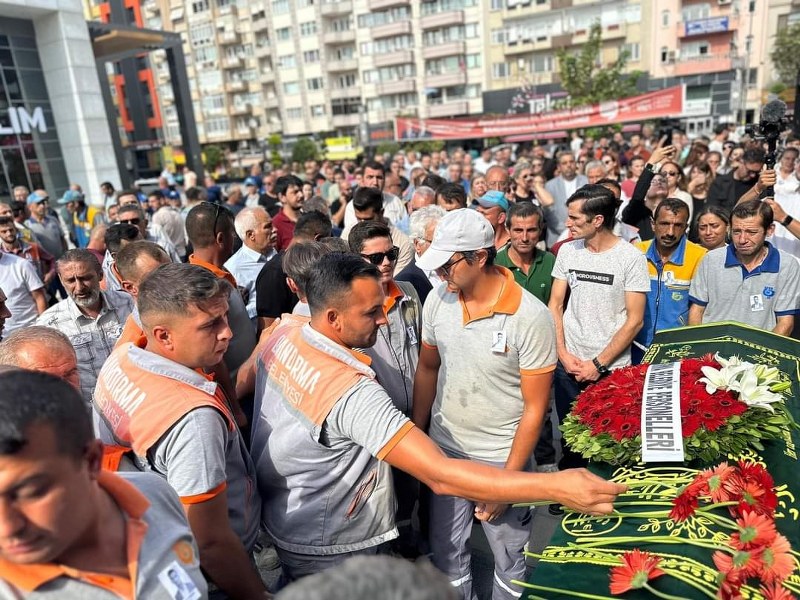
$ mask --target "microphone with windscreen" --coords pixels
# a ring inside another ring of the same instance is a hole
[[[758,139],[766,141],[768,146],[768,150],[765,159],[765,164],[768,169],[774,169],[776,163],[777,147],[777,143],[782,132],[788,128],[788,121],[786,118],[787,104],[778,98],[769,102],[762,107],[760,121],[758,125],[748,130]],[[762,197],[774,197],[774,188],[771,186],[762,192]]]

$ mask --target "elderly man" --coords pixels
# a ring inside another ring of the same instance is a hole
[[[169,205],[167,201],[158,190],[148,195],[148,204],[153,211],[150,221],[151,226],[159,227],[163,233],[172,243],[178,256],[184,259],[187,251],[186,246],[186,241],[183,218],[179,209]]]
[[[4,598],[29,597],[64,600],[82,600],[90,598],[145,598],[149,600],[206,599],[206,583],[200,570],[197,549],[178,498],[158,476],[145,473],[112,474],[101,468],[104,450],[101,442],[94,438],[90,417],[81,405],[80,396],[64,382],[47,374],[17,370],[0,374],[0,409],[4,424],[0,438],[0,469],[5,506],[0,515],[0,596]],[[180,582],[181,596],[175,595]]]
[[[247,312],[255,328],[257,324],[256,293],[256,281],[264,264],[273,258],[276,254],[275,248],[276,234],[272,224],[272,220],[265,208],[258,206],[245,208],[236,215],[234,223],[236,233],[242,242],[242,247],[225,262],[224,266],[235,278],[240,289],[244,290]]]
[[[148,223],[146,216],[138,201],[137,204],[125,204],[120,206],[117,219],[119,223],[124,223],[134,225],[138,227],[142,235],[143,239],[157,243],[167,252],[173,262],[182,262],[181,257],[178,253],[175,246],[170,239],[158,225]]]
[[[433,271],[425,272],[415,264],[430,246],[435,228],[439,221],[447,212],[440,206],[432,205],[424,206],[413,213],[410,218],[410,233],[415,253],[413,261],[396,276],[396,280],[410,282],[415,288],[421,300],[424,304],[428,294],[433,288],[441,283],[441,278]]]
[[[80,393],[79,368],[75,351],[69,339],[66,335],[55,329],[48,327],[33,325],[14,332],[0,342],[0,365],[14,366],[23,369],[40,372],[47,373],[65,381]]]
[[[101,290],[102,269],[95,256],[85,248],[67,251],[57,263],[59,277],[68,297],[47,310],[37,319],[36,324],[57,329],[68,337],[78,357],[82,393],[86,402],[91,402],[96,381],[101,368],[113,349],[122,332],[122,328],[133,306],[130,296],[121,292]]]

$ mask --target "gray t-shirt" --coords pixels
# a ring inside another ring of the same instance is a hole
[[[447,291],[446,286],[441,286],[430,293],[423,308],[423,344],[437,348],[442,362],[438,373],[436,397],[431,412],[430,437],[444,449],[454,454],[493,463],[506,461],[522,415],[524,404],[520,388],[521,376],[550,372],[556,365],[555,332],[550,313],[542,302],[516,284],[510,271],[502,269],[507,279],[505,288],[490,314],[467,320],[459,295]]]
[[[732,246],[716,249],[708,253],[700,263],[690,288],[690,303],[705,306],[702,322],[735,321],[766,330],[773,330],[779,316],[799,314],[800,310],[800,265],[794,257],[768,244],[768,253],[763,262],[751,272],[746,272],[736,256]]]
[[[599,253],[588,251],[583,240],[576,240],[563,245],[558,253],[552,273],[555,279],[567,281],[571,293],[564,313],[563,324],[566,348],[570,353],[583,360],[593,359],[606,347],[614,335],[626,321],[625,292],[649,293],[650,283],[645,254],[631,244],[620,240],[610,249]],[[630,364],[630,349],[626,349],[608,368],[619,368]]]

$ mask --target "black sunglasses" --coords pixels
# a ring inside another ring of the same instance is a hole
[[[385,258],[388,258],[391,263],[397,260],[399,255],[399,247],[393,246],[388,252],[380,252],[369,254],[361,254],[362,257],[369,261],[372,265],[378,266],[382,264]]]
[[[126,219],[120,219],[118,222],[121,224],[125,224],[138,225],[141,223],[141,219],[137,217],[136,218]]]

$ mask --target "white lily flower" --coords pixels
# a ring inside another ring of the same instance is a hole
[[[742,362],[736,354],[727,359],[724,358],[717,353],[714,356],[715,359],[723,368],[731,366],[735,367],[740,366]]]
[[[706,392],[709,394],[713,394],[719,389],[727,389],[729,385],[728,373],[725,368],[721,369],[716,369],[705,365],[701,370],[705,377],[699,379],[699,383],[706,383]]]
[[[758,379],[754,371],[748,371],[741,376],[736,382],[736,387],[739,394],[739,398],[744,402],[750,406],[756,406],[775,412],[770,404],[783,400],[782,395],[771,392],[767,386],[758,385]]]
[[[775,367],[768,367],[767,365],[759,364],[754,366],[754,371],[761,385],[771,385],[780,381],[780,371]]]

